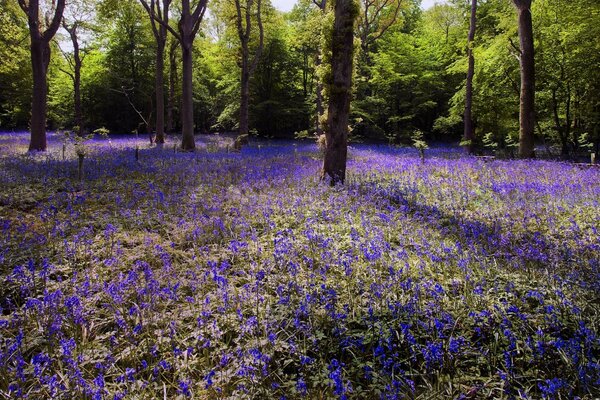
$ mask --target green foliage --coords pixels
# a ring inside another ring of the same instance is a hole
[[[492,132],[487,132],[483,137],[482,141],[485,147],[492,150],[496,150],[499,146],[497,141],[495,140],[494,135]]]
[[[363,48],[357,36],[354,97],[351,109],[352,135],[355,139],[410,144],[413,130],[418,129],[428,133],[428,139],[461,139],[465,95],[464,82],[467,68],[466,43],[469,10],[467,2],[454,0],[422,10],[417,0],[404,0],[397,20],[380,38],[377,32],[392,16],[389,3],[366,35],[370,44]],[[550,154],[572,157],[600,148],[600,43],[600,3],[589,0],[535,0],[532,7],[536,52],[536,130]],[[315,131],[317,90],[320,82],[325,84],[323,104],[327,109],[332,23],[331,1],[324,13],[311,0],[301,0],[290,13],[281,13],[267,3],[263,6],[265,34],[264,51],[250,83],[250,127],[263,137],[292,137],[294,131]],[[142,122],[136,109],[148,120],[153,120],[155,44],[149,20],[137,0],[79,0],[68,4],[66,14],[71,20],[79,8],[93,6],[95,11],[85,23],[85,60],[82,72],[82,98],[86,127],[108,126],[113,132],[132,132]],[[474,147],[484,146],[484,137],[490,132],[498,151],[510,153],[518,125],[520,79],[516,12],[510,0],[480,0],[478,4],[477,27],[474,45],[475,67],[473,115],[476,133]],[[210,1],[211,12],[194,44],[194,117],[196,132],[230,131],[237,129],[239,114],[239,40],[234,22],[235,8],[230,0]],[[17,3],[10,0],[0,0],[0,129],[26,128],[29,118],[32,83],[27,22]],[[56,43],[52,44],[53,55],[49,69],[48,125],[49,129],[74,125],[70,52],[66,36],[58,34],[57,39],[65,53],[63,58]],[[175,118],[178,114],[181,72],[178,66],[174,88]],[[251,53],[258,43],[258,33],[253,31],[250,46]],[[171,21],[176,20],[178,5],[175,1]],[[165,87],[169,80],[168,67],[165,71]],[[587,132],[586,143],[580,140]]]
[[[421,151],[430,148],[427,144],[424,139],[424,134],[420,129],[419,131],[418,129],[413,131],[412,138],[412,143],[415,148]]]
[[[28,126],[29,112],[31,100],[32,81],[29,51],[29,36],[26,17],[15,1],[11,0],[0,0],[0,129],[20,128]]]

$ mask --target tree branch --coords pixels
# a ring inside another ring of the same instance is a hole
[[[401,9],[402,1],[398,1],[398,4],[394,11],[394,15],[392,19],[390,20],[388,24],[384,25],[383,28],[380,29],[379,33],[371,37],[371,42],[373,42],[377,40],[384,35],[387,30],[396,22],[400,9]]]
[[[63,14],[65,6],[65,0],[57,0],[56,7],[52,21],[49,26],[46,30],[42,35],[42,39],[47,42],[48,42],[53,38],[57,31],[63,18]]]
[[[24,0],[18,0],[18,4],[23,11],[27,14],[28,14],[29,10],[27,5]]]
[[[257,0],[257,24],[259,28],[259,44],[257,48],[249,70],[250,74],[252,74],[256,68],[259,60],[262,54],[264,43],[264,29],[262,24],[261,11],[261,0]]]
[[[59,68],[60,71],[66,74],[67,74],[74,82],[75,78],[73,73],[62,68]]]
[[[207,0],[200,0],[195,9],[192,15],[192,21],[193,25],[195,25],[201,21],[205,13],[207,5]]]
[[[197,19],[195,20],[194,25],[192,31],[192,37],[195,37],[200,28],[201,24],[202,21],[207,8],[206,5],[207,1],[206,0],[202,0],[203,3],[204,1],[204,5]]]
[[[514,44],[514,43],[512,39],[513,38],[509,38],[509,42],[512,48],[517,52],[518,56],[517,58],[521,58],[520,57],[522,53],[520,48]]]
[[[147,1],[143,0],[139,0],[144,7],[151,18],[169,31],[179,42],[183,43],[182,39],[180,34],[168,24],[168,21],[164,21],[161,16],[157,16],[154,11],[154,7],[151,8]],[[167,9],[163,11],[168,12]],[[171,1],[169,0],[169,5]],[[153,4],[154,0],[152,0]]]

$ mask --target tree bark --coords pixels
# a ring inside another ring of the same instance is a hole
[[[465,101],[464,124],[464,140],[468,143],[465,147],[468,154],[473,154],[475,136],[474,131],[474,125],[472,115],[473,93],[473,84],[475,61],[473,51],[473,46],[476,29],[476,20],[477,0],[472,0],[471,4],[470,25],[468,36],[467,50],[468,58],[468,69],[466,81],[466,94]]]
[[[535,157],[534,129],[535,127],[535,70],[534,51],[533,30],[531,10],[531,0],[513,0],[518,12],[518,27],[520,43],[520,61],[521,81],[520,104],[520,124],[519,147],[519,158],[531,158]]]
[[[248,143],[249,127],[249,102],[250,92],[249,88],[250,78],[256,68],[263,49],[264,33],[261,16],[261,0],[257,0],[256,17],[257,24],[259,31],[259,43],[256,49],[252,60],[250,60],[250,53],[249,46],[251,37],[252,23],[252,8],[254,0],[246,0],[244,5],[240,4],[242,0],[235,0],[236,12],[236,24],[241,47],[241,82],[239,125],[238,136],[236,140],[236,148],[241,149],[241,146]]]
[[[326,148],[321,179],[329,178],[329,182],[332,186],[339,183],[344,184],[346,172],[348,127],[352,87],[353,58],[354,48],[353,44],[354,36],[354,23],[357,13],[357,7],[352,0],[336,0],[334,8],[334,24],[332,42],[332,57],[331,61],[332,79],[329,98],[328,121],[326,132]]]
[[[171,1],[163,1],[163,15],[157,15],[153,8],[154,0],[149,5],[146,0],[140,0],[142,4],[150,14],[153,20],[160,24],[162,28],[170,32],[177,39],[181,46],[182,50],[182,110],[181,114],[182,132],[182,150],[191,151],[195,149],[194,131],[193,94],[193,43],[207,7],[207,0],[199,0],[192,11],[190,0],[182,0],[181,5],[181,14],[178,25],[178,31],[174,30],[168,23],[168,9]],[[164,102],[163,104],[163,119],[164,117]]]
[[[169,92],[167,108],[167,123],[166,121],[167,128],[167,132],[174,132],[174,122],[175,100],[175,96],[177,76],[177,66],[176,55],[177,46],[179,42],[173,41],[170,47],[169,52]]]
[[[323,128],[321,123],[321,119],[324,113],[323,98],[323,84],[321,80],[317,74],[316,97],[316,133],[318,138],[324,133]],[[322,15],[326,14],[327,0],[323,0],[319,1],[313,0],[313,3],[317,5],[321,11]],[[320,49],[317,49],[315,64],[317,68],[322,64],[322,54]]]
[[[240,109],[239,122],[239,132],[237,141],[241,144],[247,144],[248,140],[249,128],[249,85],[250,75],[248,65],[248,61],[247,48],[242,52],[246,54],[242,57],[241,78]]]
[[[48,43],[41,39],[32,39],[31,44],[31,56],[33,79],[33,92],[30,127],[31,135],[29,151],[44,151],[47,149],[46,128],[47,106],[47,70],[50,54],[50,48]]]
[[[146,10],[150,18],[153,32],[157,46],[156,57],[155,80],[156,122],[155,120],[156,134],[156,141],[157,145],[162,145],[165,141],[165,109],[164,86],[164,56],[167,38],[169,17],[169,8],[172,0],[151,0],[149,4],[146,0],[141,0],[140,2]]]
[[[561,144],[561,156],[564,160],[568,159],[570,150],[569,145],[569,135],[567,131],[567,128],[562,126],[560,119],[559,112],[559,106],[557,97],[557,93],[558,89],[556,87],[552,89],[552,113],[554,121],[555,129],[557,131]]]
[[[316,87],[316,133],[319,138],[323,134],[323,130],[321,122],[321,118],[324,114],[323,99],[323,85],[320,79],[317,78],[318,80]],[[315,64],[317,68],[322,64],[321,56],[322,58],[320,51],[318,51]]]
[[[70,26],[65,22],[63,20],[63,27],[69,34],[73,47],[73,58],[72,62],[73,72],[72,79],[73,77],[74,97],[74,111],[75,123],[77,127],[76,135],[82,136],[84,132],[84,126],[82,106],[81,95],[81,72],[83,60],[82,61],[78,37],[78,31],[77,33],[78,25],[76,21]]]
[[[39,13],[39,0],[18,0],[18,4],[27,16],[31,42],[30,46],[33,80],[33,91],[30,126],[31,136],[30,140],[29,151],[45,151],[47,147],[46,130],[47,104],[47,71],[50,60],[50,42],[56,33],[60,25],[65,5],[65,0],[57,0],[55,5],[54,14],[52,19],[46,30],[42,31]]]
[[[166,37],[166,29],[164,32],[164,37],[157,41],[156,66],[155,86],[156,104],[156,135],[155,142],[159,145],[165,144],[165,110],[164,87],[164,53]]]
[[[191,151],[195,149],[194,129],[193,108],[193,74],[192,67],[193,63],[191,43],[183,43],[182,46],[183,59],[182,72],[182,109],[181,113],[182,125],[182,149]]]

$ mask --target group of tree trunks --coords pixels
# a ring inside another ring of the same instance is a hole
[[[325,132],[326,147],[322,176],[332,184],[343,183],[345,179],[350,105],[352,95],[353,45],[355,28],[359,7],[353,0],[336,0],[333,5],[334,17],[331,45],[331,82],[328,82],[329,94],[328,118],[324,130],[320,120],[323,110],[322,82],[318,82],[317,95],[317,133]],[[182,97],[181,102],[182,150],[195,149],[194,132],[192,72],[193,65],[192,47],[207,8],[207,0],[199,0],[194,7],[189,0],[182,0],[180,17],[177,31],[169,25],[169,9],[173,0],[140,0],[150,17],[157,46],[155,84],[156,108],[156,144],[162,144],[165,140],[164,58],[168,32],[174,36],[182,52]],[[30,150],[46,150],[47,71],[50,59],[50,43],[61,24],[69,34],[74,48],[71,76],[74,86],[75,120],[81,133],[83,129],[80,88],[82,60],[78,40],[78,21],[67,22],[62,19],[66,0],[58,0],[54,3],[52,19],[43,24],[40,15],[39,0],[18,0],[19,6],[27,14],[31,45],[31,59],[33,75],[33,95],[30,126],[31,132]],[[535,116],[534,102],[535,76],[533,30],[531,11],[531,0],[513,0],[518,15],[519,53],[521,75],[519,156],[523,158],[534,157],[534,138]],[[246,141],[249,131],[249,81],[262,53],[264,37],[261,15],[261,0],[256,0],[256,22],[259,33],[259,42],[251,58],[250,45],[254,0],[235,0],[237,29],[241,48],[241,85],[238,141],[240,145]],[[475,39],[477,0],[472,0],[467,47],[468,65],[464,119],[464,138],[469,153],[473,152],[474,126],[472,112],[475,59],[473,53],[473,43]],[[369,9],[382,10],[387,4],[386,0],[381,4],[368,0],[358,27],[361,34],[361,45],[366,57],[370,43],[384,33],[398,15],[401,1],[394,3],[392,19],[373,31]],[[172,128],[173,93],[169,93],[168,128]],[[326,0],[312,0],[322,11],[326,11]],[[175,51],[171,48],[169,60],[173,66]],[[318,51],[316,64],[320,64],[322,51]],[[176,74],[171,67],[170,80],[174,80]]]

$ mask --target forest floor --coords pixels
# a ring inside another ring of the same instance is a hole
[[[484,160],[464,156],[452,149],[430,149],[423,164],[415,150],[360,145],[350,149],[347,185],[331,188],[319,182],[320,156],[315,144],[262,143],[232,154],[223,140],[200,138],[196,153],[175,153],[172,141],[162,149],[150,148],[145,138],[100,140],[88,142],[83,181],[78,182],[77,158],[70,144],[63,155],[61,140],[51,135],[47,154],[27,155],[27,134],[0,134],[0,398],[42,398],[145,399],[152,398],[241,399],[355,398],[360,399],[508,398],[589,399],[600,396],[600,170],[553,162]]]

